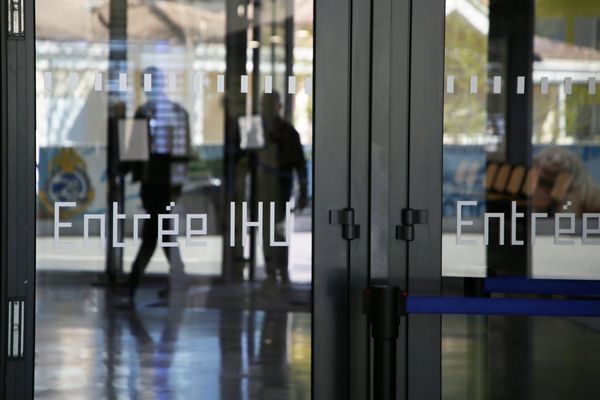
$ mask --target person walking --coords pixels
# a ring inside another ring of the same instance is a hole
[[[299,135],[295,128],[280,116],[282,106],[280,96],[277,91],[263,95],[261,102],[261,119],[263,124],[265,145],[257,151],[257,169],[256,200],[263,203],[265,220],[263,232],[262,245],[267,276],[266,283],[274,283],[279,280],[283,285],[289,285],[289,246],[270,246],[270,202],[275,202],[274,215],[275,228],[273,236],[276,242],[286,241],[286,223],[293,223],[286,220],[286,203],[292,199],[295,175],[299,186],[299,194],[295,206],[296,211],[306,208],[308,202],[307,181],[307,165]]]
[[[159,214],[169,213],[174,203],[181,193],[186,173],[186,165],[190,158],[190,138],[188,113],[183,107],[169,99],[165,92],[165,76],[157,67],[148,67],[143,74],[151,76],[151,90],[146,92],[147,102],[136,110],[135,118],[147,121],[149,151],[148,161],[133,162],[129,167],[133,175],[133,181],[140,181],[140,195],[143,207],[150,216],[143,223],[141,238],[142,242],[132,267],[129,280],[129,297],[133,301],[141,280],[155,250],[158,239]],[[162,246],[169,263],[169,290],[179,290],[186,286],[186,276],[183,263],[178,247],[170,247]],[[172,221],[168,218],[163,223],[163,230],[172,230]],[[173,242],[178,239],[173,235],[164,235],[165,242]]]

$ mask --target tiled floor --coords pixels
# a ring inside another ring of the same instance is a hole
[[[101,288],[78,284],[45,284],[41,278],[38,289],[36,341],[36,368],[35,387],[36,399],[269,399],[310,399],[310,318],[307,289],[294,290],[282,295],[279,307],[254,311],[245,310],[242,303],[234,299],[244,297],[245,290],[234,288],[231,296],[218,295],[215,302],[223,306],[214,308],[215,301],[200,288],[192,288],[188,297],[168,305],[156,299],[156,287],[143,289],[136,308],[127,308]],[[226,288],[213,289],[215,293],[230,291]],[[276,296],[272,289],[265,296]],[[282,311],[283,307],[298,311]],[[289,307],[281,306],[288,301]]]

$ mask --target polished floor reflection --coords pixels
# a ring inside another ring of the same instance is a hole
[[[140,290],[140,298],[134,308],[126,307],[104,288],[73,280],[61,281],[40,277],[38,282],[35,395],[38,399],[310,399],[311,320],[309,302],[309,285],[287,289],[240,286],[192,286],[186,296],[179,296],[169,302],[159,300],[156,294],[160,286],[148,286]]]
[[[136,307],[125,307],[119,297],[111,296],[104,287],[92,286],[82,273],[70,278],[40,275],[38,282],[35,399],[262,399],[310,399],[311,343],[310,285],[296,285],[287,289],[245,284],[227,286],[202,284],[193,285],[185,296],[177,296],[169,302],[156,297],[161,283],[152,281],[142,289]],[[600,351],[600,320],[584,318],[443,316],[443,400],[563,399],[599,399],[598,362]]]

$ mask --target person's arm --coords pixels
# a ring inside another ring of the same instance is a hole
[[[122,175],[127,175],[130,171],[132,175],[132,181],[136,182],[141,180],[143,167],[142,166],[142,161],[120,161],[120,168]],[[144,106],[141,106],[136,109],[134,116],[134,119],[147,119],[147,112]]]
[[[193,151],[191,141],[190,121],[189,114],[186,110],[185,112],[185,120],[186,140],[186,145],[187,149],[186,151],[189,157],[192,158],[192,153]]]
[[[297,208],[301,210],[305,208],[308,204],[308,181],[307,164],[299,133],[291,126],[292,132],[293,144],[292,148],[293,154],[293,168],[295,169],[300,188],[300,192],[297,205]]]
[[[182,112],[183,124],[185,132],[185,154],[181,157],[177,157],[183,159],[183,161],[190,161],[194,158],[191,142],[191,138],[189,113],[184,108],[180,106]]]

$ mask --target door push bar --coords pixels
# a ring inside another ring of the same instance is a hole
[[[600,317],[600,300],[574,300],[489,298],[410,296],[397,287],[387,286],[374,286],[365,291],[365,309],[370,327],[371,336],[373,340],[373,392],[375,400],[391,400],[396,398],[396,342],[398,337],[400,320],[401,316],[412,314],[449,314],[472,315],[499,315]]]

